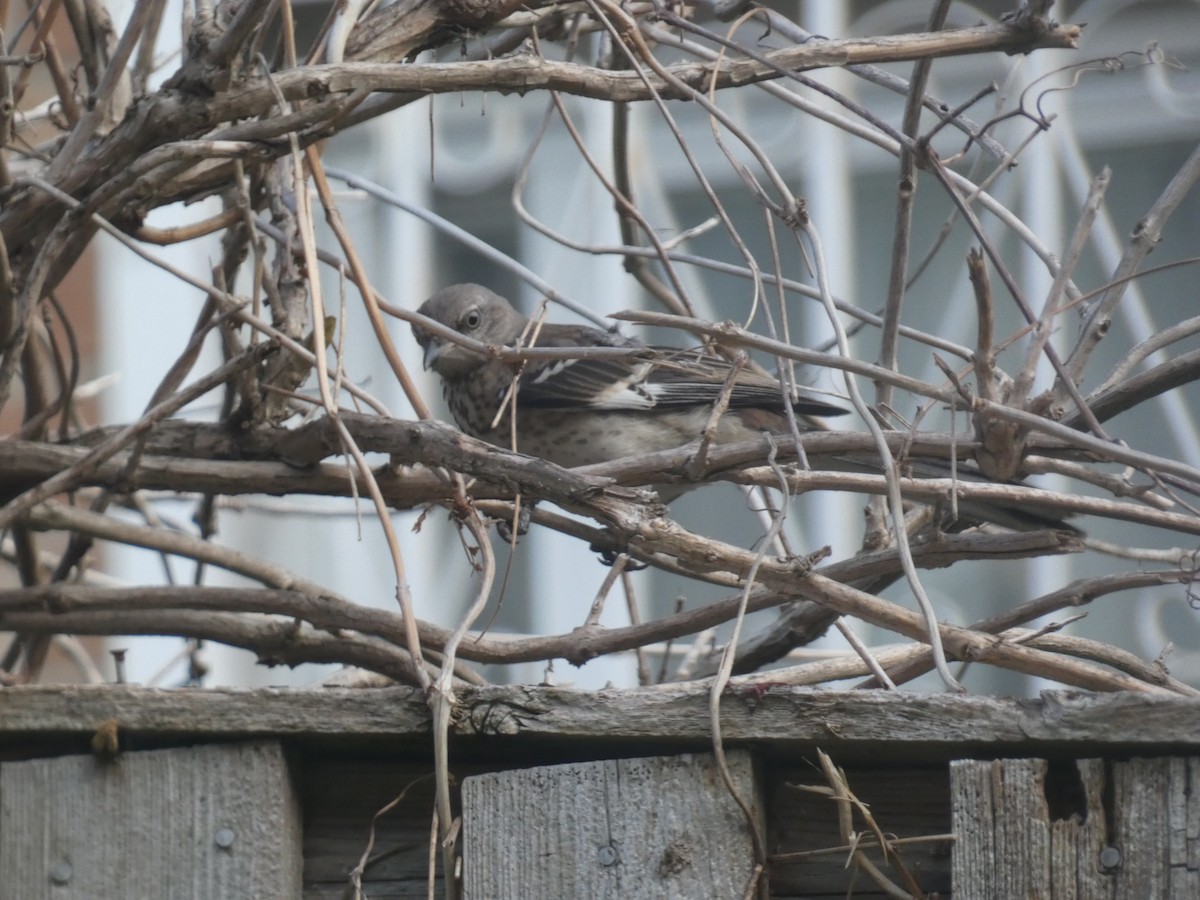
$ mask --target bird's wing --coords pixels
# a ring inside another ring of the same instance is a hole
[[[521,406],[544,408],[568,409],[649,410],[657,405],[654,396],[643,387],[647,375],[655,365],[644,360],[607,358],[603,359],[574,359],[550,361],[538,366],[528,366],[521,377],[517,403]]]
[[[521,378],[517,404],[528,407],[621,410],[642,410],[710,405],[719,398],[731,366],[723,359],[696,351],[684,351],[673,348],[647,348],[648,357],[640,355],[621,358],[558,360],[527,366]],[[730,408],[760,408],[781,411],[783,404],[779,382],[751,371],[739,372],[729,398]],[[845,410],[803,392],[793,403],[794,410],[801,414],[830,416],[843,414]]]
[[[732,365],[723,358],[695,351],[664,351],[665,357],[646,380],[659,406],[675,406],[708,405],[719,399]],[[730,409],[763,409],[781,412],[785,404],[779,380],[748,369],[741,369],[728,396]],[[801,389],[792,401],[792,407],[799,414],[833,416],[845,414],[846,410],[819,398],[814,394]]]

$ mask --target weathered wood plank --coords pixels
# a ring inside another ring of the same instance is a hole
[[[954,761],[951,765],[952,825],[957,840],[953,850],[953,895],[956,900],[1001,900],[1005,898],[1050,896],[1050,825],[1045,792],[1046,762],[1035,760]]]
[[[1003,860],[1000,897],[1050,897],[1050,827],[1045,788],[1046,764],[1043,760],[1013,760],[1011,765],[993,766],[993,790],[998,789],[995,779],[1002,773],[1003,782],[1002,791],[1003,805],[998,809],[996,822],[1000,839],[997,854],[998,860]]]
[[[748,742],[781,754],[821,746],[842,760],[900,754],[916,761],[974,755],[1095,755],[1097,746],[1113,753],[1185,753],[1200,747],[1200,700],[1125,694],[1048,693],[1031,701],[968,696],[803,690],[769,685],[761,690],[735,689],[722,701],[722,727],[728,743]],[[348,741],[426,746],[430,729],[429,712],[421,692],[409,688],[359,689],[159,690],[127,686],[10,687],[0,692],[0,750],[19,754],[33,740],[55,739],[83,751],[92,732],[105,720],[116,720],[133,739],[159,741],[277,736],[344,747]],[[499,737],[544,742],[549,736],[602,756],[604,744],[621,744],[625,753],[637,748],[701,749],[711,742],[705,687],[591,691],[533,686],[464,689],[452,727],[460,748],[495,748]]]
[[[1101,868],[1101,855],[1105,847],[1107,827],[1103,813],[1103,794],[1106,782],[1105,761],[1096,759],[1076,761],[1083,793],[1082,808],[1064,817],[1051,817],[1051,872],[1053,897],[1065,900],[1088,900],[1109,896],[1111,881]]]
[[[954,761],[951,765],[952,818],[957,841],[953,853],[953,895],[956,900],[987,900],[1023,896],[1133,899],[1149,897],[1194,898],[1200,885],[1200,791],[1200,757],[1180,758],[1167,757],[1108,763],[1101,760],[1081,760],[1078,765],[1084,804],[1081,812],[1053,811],[1047,803],[1047,764],[1041,760]]]
[[[463,780],[463,894],[469,900],[559,900],[566,897],[611,898],[740,898],[745,896],[755,864],[753,834],[745,816],[724,785],[712,755],[686,755],[670,757],[612,760],[491,773]],[[755,812],[758,832],[763,835],[762,804],[749,753],[733,752],[728,759],[737,791]]]
[[[110,762],[90,755],[2,763],[0,773],[0,900],[72,899],[111,900],[133,897],[293,900],[300,895],[302,864],[300,810],[281,747],[273,741],[127,753]]]
[[[1113,766],[1113,800],[1114,824],[1112,844],[1119,853],[1119,865],[1114,866],[1115,898],[1122,900],[1150,897],[1182,897],[1167,890],[1168,874],[1167,870],[1169,759],[1135,759]]]
[[[1150,896],[1190,898],[1200,896],[1200,864],[1200,790],[1200,757],[1180,758],[1135,759],[1115,764],[1113,774],[1113,800],[1115,824],[1112,844],[1120,854],[1119,864],[1114,868],[1115,896],[1121,899]]]
[[[56,736],[88,739],[103,722],[116,721],[127,736],[134,740],[225,739],[264,736],[335,736],[339,734],[420,736],[429,734],[429,712],[420,692],[404,688],[382,690],[334,689],[161,689],[127,685],[68,685],[64,686],[24,686],[0,691],[0,744],[12,747],[33,738]]]
[[[995,834],[996,828],[991,766],[987,761],[966,760],[951,762],[951,794],[952,830],[955,836],[955,843],[952,849],[952,885],[958,886],[957,900],[971,898],[973,889],[978,896],[989,897],[984,891],[985,880],[975,877],[975,873],[993,873],[998,867]]]
[[[914,747],[922,759],[929,752],[961,750],[997,755],[1007,748],[1048,747],[1062,752],[1100,744],[1114,746],[1200,747],[1200,700],[1125,694],[1046,693],[1042,698],[1027,700],[946,694],[925,695],[887,692],[844,692],[767,686],[762,689],[734,689],[722,699],[722,731],[726,739],[784,748],[816,744],[833,753],[857,749],[876,759],[881,751]],[[708,740],[707,691],[695,689],[652,689],[587,692],[535,687],[486,688],[463,694],[457,733],[635,739],[690,738]]]

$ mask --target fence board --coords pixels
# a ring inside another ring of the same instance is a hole
[[[113,761],[90,756],[73,756],[2,763],[0,773],[0,900],[140,900],[167,900],[202,897],[217,900],[248,898],[292,900],[300,896],[302,871],[300,809],[280,745],[273,741],[125,753]]]
[[[955,761],[952,765],[952,824],[957,840],[953,853],[953,880],[955,900],[1001,900],[1006,897],[1050,897],[1050,826],[1045,797],[1044,782],[1047,766],[1044,760],[997,760],[993,761]]]
[[[952,820],[956,839],[952,868],[955,900],[993,900],[1021,896],[1139,900],[1146,897],[1195,898],[1200,892],[1200,758],[1161,757],[1108,763],[1096,759],[1077,763],[1083,796],[1080,810],[1052,810],[1047,802],[1047,762],[1035,759],[982,761],[961,760],[951,763]]]
[[[753,841],[746,818],[725,787],[711,755],[690,755],[601,761],[491,773],[463,779],[464,897],[479,900],[559,900],[566,897],[611,898],[740,898],[745,896],[754,861]],[[751,804],[762,834],[762,806],[749,753],[730,753],[729,762],[739,794]]]
[[[1200,698],[1125,693],[1046,692],[1036,699],[861,691],[822,691],[768,684],[732,686],[721,702],[722,732],[727,745],[745,741],[785,759],[816,746],[847,760],[926,763],[963,757],[1038,756],[1050,754],[1107,755],[1153,756],[1172,750],[1178,754],[1200,746]],[[123,732],[141,741],[231,740],[268,735],[303,742],[305,746],[346,753],[347,741],[366,748],[408,748],[423,754],[432,725],[424,693],[408,687],[373,689],[211,689],[157,690],[128,685],[26,687],[0,691],[0,750],[29,755],[33,740],[45,744],[51,752],[81,752],[100,722],[118,720]],[[458,713],[450,725],[459,752],[473,747],[484,757],[505,749],[520,761],[533,746],[575,744],[587,753],[619,743],[621,754],[646,756],[710,748],[711,740],[707,685],[586,691],[546,686],[489,686],[456,691]]]

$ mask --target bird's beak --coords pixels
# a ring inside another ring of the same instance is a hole
[[[423,368],[427,371],[431,369],[440,355],[443,349],[443,343],[435,338],[431,338],[424,350],[423,361]]]

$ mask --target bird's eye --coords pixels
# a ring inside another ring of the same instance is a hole
[[[481,313],[476,309],[472,309],[463,317],[462,322],[463,327],[468,330],[473,330],[479,327],[481,320]]]

